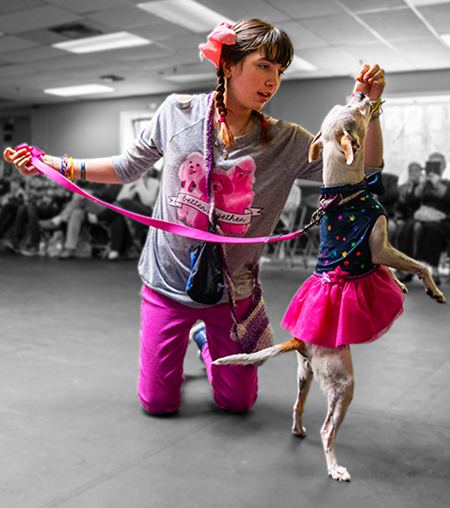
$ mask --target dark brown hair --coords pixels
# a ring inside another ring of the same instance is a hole
[[[264,51],[267,60],[284,68],[289,66],[293,58],[293,47],[287,35],[282,31],[263,21],[256,19],[240,21],[231,27],[236,32],[236,43],[232,45],[223,45],[221,60],[231,64],[237,64],[250,54],[261,49]],[[226,121],[227,112],[224,101],[225,87],[225,76],[221,63],[217,71],[216,104],[220,117],[224,119],[220,124],[220,135],[226,146],[231,146],[234,142],[234,136]],[[252,111],[260,119],[262,127],[260,138],[260,143],[264,145],[271,139],[267,120],[260,111]]]

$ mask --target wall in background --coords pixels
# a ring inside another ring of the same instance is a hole
[[[27,141],[50,153],[57,155],[68,153],[76,157],[101,157],[116,154],[120,149],[120,116],[122,111],[136,111],[157,108],[166,97],[163,95],[124,99],[85,101],[49,106],[42,106],[5,114],[9,117],[29,115],[31,136]],[[314,134],[319,131],[322,120],[333,105],[345,102],[353,88],[354,80],[350,77],[343,78],[286,81],[264,111],[271,116],[299,124]],[[407,73],[388,75],[385,98],[391,96],[442,93],[450,89],[450,71],[432,71],[417,73]],[[200,88],[197,92],[208,92]],[[389,139],[385,139],[385,144],[389,144]]]

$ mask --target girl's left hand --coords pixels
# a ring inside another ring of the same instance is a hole
[[[367,64],[363,64],[358,74],[355,79],[356,83],[354,89],[354,93],[361,92],[368,96],[372,102],[376,102],[380,98],[385,86],[384,70],[380,68],[377,64],[370,66]]]

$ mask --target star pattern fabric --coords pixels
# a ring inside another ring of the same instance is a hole
[[[362,275],[374,269],[368,243],[371,230],[378,217],[386,214],[382,206],[370,193],[365,192],[360,194],[348,202],[328,211],[321,221],[321,238],[318,261],[315,269],[316,273],[321,273],[333,271],[339,267],[346,272],[352,275]]]

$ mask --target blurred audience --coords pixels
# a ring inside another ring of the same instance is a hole
[[[446,166],[445,157],[439,153],[433,153],[427,161],[425,171],[421,176],[419,183],[415,189],[415,195],[421,200],[421,204],[414,214],[416,222],[417,248],[416,255],[417,259],[422,261],[431,266],[431,272],[437,283],[440,283],[438,268],[441,255],[448,247],[450,239],[450,181],[441,178]]]
[[[44,220],[57,215],[63,208],[70,198],[70,192],[66,189],[43,176],[38,176],[27,181],[27,202],[19,207],[16,225],[17,231],[23,231],[28,227],[28,239],[25,246],[20,249],[21,254],[29,256],[33,256],[39,253],[41,238],[41,229],[39,223],[40,220]],[[14,247],[19,248],[17,244]]]
[[[408,178],[407,182],[399,186],[399,196],[396,208],[396,216],[397,232],[394,245],[397,249],[411,257],[415,257],[415,248],[414,231],[415,223],[414,214],[421,204],[421,199],[416,195],[415,191],[418,185],[421,176],[422,168],[418,162],[411,162],[408,167]]]
[[[9,249],[14,248],[20,241],[25,234],[25,230],[20,230],[15,226],[18,222],[18,212],[21,206],[25,204],[27,200],[26,192],[23,187],[24,183],[23,177],[17,173],[13,173],[10,178],[8,191],[0,197],[0,239],[2,239],[9,230],[12,225],[14,225],[14,232],[12,240],[8,240],[4,243]]]
[[[397,233],[397,223],[395,219],[397,202],[399,197],[398,180],[398,176],[394,174],[383,171],[381,177],[384,190],[384,194],[375,196],[385,210],[388,217],[388,234],[389,242],[393,245],[395,244],[395,240]]]

